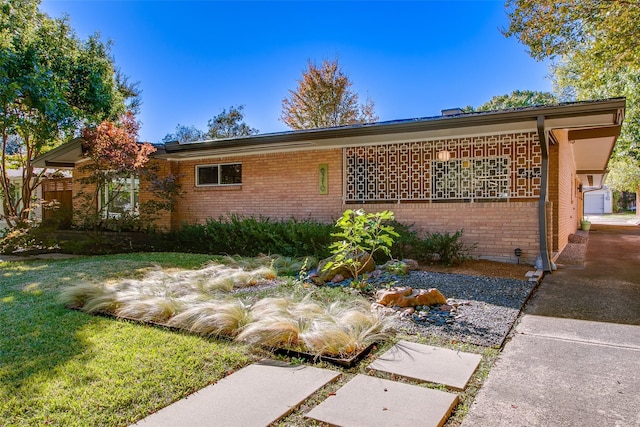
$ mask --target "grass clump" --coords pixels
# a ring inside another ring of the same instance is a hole
[[[250,271],[221,264],[211,264],[199,270],[166,271],[159,269],[152,270],[139,279],[125,279],[115,283],[100,282],[91,284],[83,283],[71,286],[61,292],[59,299],[63,304],[91,313],[107,313],[129,319],[158,323],[202,335],[225,336],[241,342],[268,347],[291,346],[319,355],[326,354],[337,356],[347,355],[363,349],[371,343],[385,337],[386,325],[368,306],[364,300],[348,301],[312,301],[311,296],[269,297],[258,300],[251,306],[229,296],[228,292],[234,288],[253,285],[276,277],[273,268],[262,265]],[[230,259],[225,260],[236,265],[252,266],[266,262],[263,256],[262,260]],[[220,298],[221,293],[226,293],[226,297]]]
[[[167,325],[187,330],[193,333],[204,335],[225,336],[233,337],[248,324],[252,321],[252,317],[248,307],[238,300],[232,300],[228,301],[211,301],[199,303],[191,306],[169,320]]]
[[[267,298],[260,301],[252,308],[253,321],[235,338],[239,341],[271,347],[284,346],[309,352],[318,355],[347,356],[365,348],[371,343],[388,338],[388,324],[376,314],[372,312],[364,302],[353,304],[336,303],[326,304],[304,300],[297,302],[288,298]]]

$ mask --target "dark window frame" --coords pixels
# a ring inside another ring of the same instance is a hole
[[[203,164],[195,166],[195,187],[211,187],[234,186],[238,186],[242,185],[242,163],[238,162],[232,163]],[[214,169],[217,175],[215,180],[211,180],[216,182],[201,183],[200,180],[201,177],[200,172],[201,169]],[[225,175],[225,168],[229,173],[229,167],[235,168],[237,169],[230,174]]]

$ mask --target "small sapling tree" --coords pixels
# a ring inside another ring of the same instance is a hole
[[[337,221],[336,226],[341,231],[331,234],[340,239],[329,246],[334,258],[323,267],[324,271],[334,268],[345,267],[353,277],[352,287],[362,290],[366,287],[366,279],[360,280],[360,275],[366,265],[370,262],[377,251],[381,251],[389,256],[395,238],[399,236],[390,225],[384,223],[394,220],[393,212],[387,211],[376,213],[367,213],[362,210],[353,210],[349,209],[344,212],[341,218]]]

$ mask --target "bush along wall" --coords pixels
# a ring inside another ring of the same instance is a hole
[[[226,218],[210,219],[204,224],[184,224],[178,232],[171,233],[170,238],[175,246],[172,250],[189,252],[251,256],[262,254],[278,254],[290,257],[298,257],[313,256],[317,258],[324,258],[330,255],[328,247],[334,239],[331,234],[336,231],[334,224],[325,224],[311,219],[299,220],[293,218],[286,220],[273,220],[267,217],[244,217],[236,215],[232,215]]]

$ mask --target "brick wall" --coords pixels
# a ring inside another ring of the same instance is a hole
[[[74,216],[81,215],[86,208],[85,205],[88,200],[93,200],[94,209],[97,209],[97,200],[93,199],[96,185],[94,184],[81,183],[83,179],[89,177],[89,172],[81,166],[75,168],[73,171],[72,178],[73,208]],[[91,199],[84,198],[91,195]],[[87,163],[81,163],[84,165]]]
[[[172,172],[172,167],[176,163],[164,161],[166,160],[151,159],[148,164],[147,167],[151,168],[158,176],[163,178],[169,176]],[[154,225],[161,230],[170,230],[172,226],[173,213],[169,211],[163,210],[153,215],[155,216]],[[141,205],[152,200],[160,200],[155,197],[153,192],[149,191],[151,184],[148,177],[142,176],[140,182],[139,202]]]
[[[559,143],[550,147],[550,168],[549,191],[549,200],[553,202],[553,217],[552,221],[553,233],[553,243],[552,247],[554,252],[561,252],[568,242],[568,236],[577,230],[581,214],[581,195],[577,190],[575,167],[573,158],[572,145],[568,142],[566,132],[556,134]]]
[[[235,158],[216,158],[178,163],[176,167],[183,187],[187,194],[180,201],[176,218],[177,224],[199,222],[229,214],[252,215],[260,215],[276,219],[295,217],[300,218],[312,217],[321,221],[332,221],[340,215],[342,203],[342,155],[340,149],[332,150],[312,151],[292,153],[277,153],[265,155],[243,156]],[[195,187],[195,165],[242,162],[242,186]],[[319,195],[318,168],[320,164],[328,164],[329,194]]]
[[[278,219],[294,217],[301,219],[310,217],[325,222],[335,221],[346,208],[356,209],[361,208],[371,212],[385,210],[392,210],[400,222],[414,224],[417,230],[426,231],[454,232],[464,228],[463,240],[469,244],[478,244],[472,255],[489,259],[515,262],[514,248],[520,247],[523,251],[522,262],[534,263],[538,249],[537,201],[469,203],[437,203],[343,204],[342,149],[332,149],[300,152],[218,158],[173,163],[173,173],[179,175],[183,188],[186,193],[172,219],[173,228],[185,223],[203,222],[210,218],[217,218],[231,214],[262,216]],[[223,187],[195,187],[195,166],[200,165],[242,162],[242,185]],[[327,195],[319,195],[318,168],[320,164],[328,164],[329,191]]]

